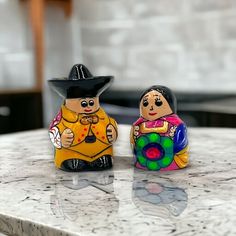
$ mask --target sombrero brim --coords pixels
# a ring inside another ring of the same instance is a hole
[[[98,96],[105,90],[110,86],[113,81],[114,77],[112,76],[94,76],[96,77],[85,78],[87,79],[72,80],[66,79],[68,78],[54,79],[48,80],[49,86],[54,90],[61,96],[65,98],[69,98],[88,97],[94,97]]]

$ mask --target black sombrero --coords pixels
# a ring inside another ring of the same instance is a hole
[[[77,64],[72,67],[68,78],[52,79],[47,82],[49,82],[49,86],[53,89],[60,95],[63,97],[67,98],[90,97],[94,97],[98,96],[105,90],[109,87],[112,82],[114,77],[112,76],[93,76],[86,67],[82,64]]]

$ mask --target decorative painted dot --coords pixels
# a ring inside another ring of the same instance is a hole
[[[160,135],[159,135],[156,133],[151,133],[149,136],[149,138],[150,142],[155,143],[160,141]]]
[[[83,134],[80,136],[84,137],[86,135]]]
[[[100,132],[96,132],[97,136],[99,133]]]
[[[166,156],[166,158],[165,156],[162,160],[163,166],[169,166],[172,160],[171,158]]]
[[[78,142],[82,141],[80,140],[82,139],[78,139]]]
[[[138,156],[138,161],[139,161],[141,165],[145,166],[146,162],[146,158],[145,158],[142,156]]]
[[[148,164],[148,168],[151,170],[155,170],[159,169],[158,163],[156,162],[149,162]]]
[[[148,142],[148,141],[145,136],[141,136],[137,141],[137,145],[139,148],[143,148]]]
[[[146,156],[150,159],[155,159],[160,157],[161,155],[160,149],[159,151],[158,148],[152,147],[150,147],[146,152]]]
[[[84,131],[87,131],[87,128],[84,128]]]
[[[102,136],[102,139],[105,139],[105,136]]]
[[[164,148],[168,148],[172,146],[172,142],[171,139],[167,138],[168,139],[164,139],[162,143],[162,144]]]

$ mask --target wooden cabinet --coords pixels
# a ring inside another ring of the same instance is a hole
[[[0,93],[0,134],[19,131],[41,128],[43,127],[42,114],[43,114],[42,107],[42,96],[40,91],[36,91],[30,90],[32,91],[28,91],[12,92],[13,91],[8,92]]]
[[[42,94],[41,90],[33,89],[27,90],[0,90],[0,134],[8,133],[27,130],[41,128],[43,127],[43,115],[42,98]]]

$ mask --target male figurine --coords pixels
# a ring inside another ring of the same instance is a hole
[[[95,170],[100,170],[107,169],[112,167],[112,159],[113,151],[112,144],[117,138],[117,125],[115,120],[107,115],[100,106],[99,101],[99,95],[110,85],[113,80],[113,76],[93,76],[85,66],[81,64],[75,64],[72,68],[68,78],[49,80],[49,84],[57,93],[65,98],[65,102],[61,107],[61,109],[51,124],[49,131],[50,138],[55,148],[55,166],[63,170],[70,171]]]

